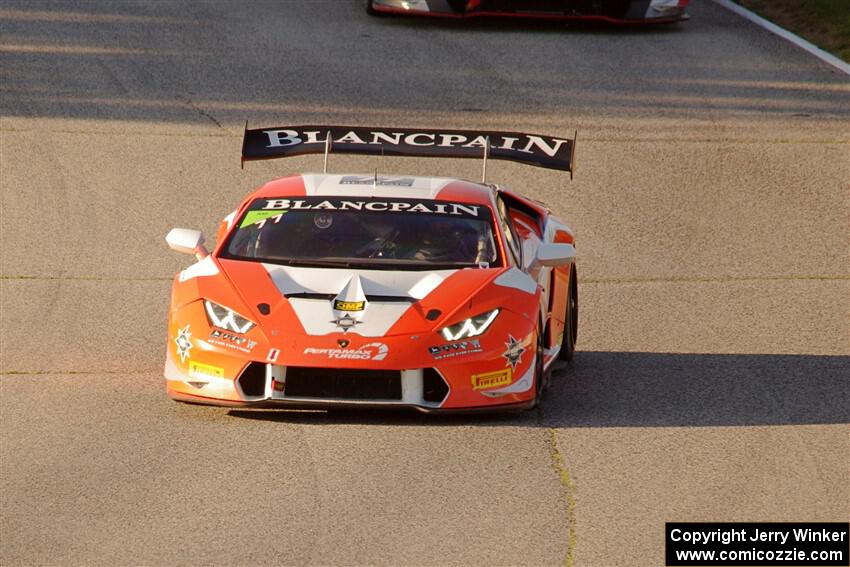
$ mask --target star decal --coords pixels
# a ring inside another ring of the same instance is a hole
[[[511,366],[512,371],[515,371],[518,364],[522,362],[521,357],[526,349],[522,346],[521,342],[514,338],[513,336],[509,335],[508,338],[508,342],[505,343],[506,349],[502,356],[506,358],[507,365]]]
[[[350,329],[357,325],[363,323],[355,319],[348,314],[345,314],[344,316],[338,319],[331,321],[333,323],[345,333]]]
[[[189,352],[193,346],[190,340],[192,334],[190,331],[190,325],[188,324],[182,329],[178,329],[178,335],[174,341],[177,347],[177,353],[180,357],[181,363],[185,363],[186,358],[191,357]]]

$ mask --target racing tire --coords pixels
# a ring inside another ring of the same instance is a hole
[[[561,343],[561,348],[559,354],[559,359],[569,362],[573,360],[575,353],[578,328],[578,305],[577,275],[574,265],[571,271],[566,304],[565,317],[565,325]]]

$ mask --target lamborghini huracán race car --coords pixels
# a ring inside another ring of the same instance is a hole
[[[270,181],[248,197],[220,223],[214,249],[207,252],[201,232],[174,228],[165,239],[173,250],[194,254],[198,261],[175,276],[169,313],[165,375],[168,394],[175,400],[229,406],[273,405],[282,407],[403,406],[428,411],[534,407],[541,399],[553,362],[573,357],[577,332],[578,301],[573,232],[540,203],[496,185],[457,179],[324,173],[295,175]],[[316,153],[333,153],[480,158],[486,171],[487,159],[503,159],[572,172],[576,140],[518,133],[324,126],[298,126],[245,130],[242,161]]]

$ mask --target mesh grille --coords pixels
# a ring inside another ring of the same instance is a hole
[[[402,400],[401,375],[400,371],[361,369],[343,369],[296,367],[287,367],[286,376],[285,397],[366,400]]]

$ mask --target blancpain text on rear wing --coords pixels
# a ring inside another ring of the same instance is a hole
[[[576,135],[571,139],[542,135],[512,132],[339,126],[315,125],[249,129],[246,122],[242,151],[242,162],[308,154],[333,153],[422,157],[468,158],[508,160],[541,167],[569,172],[573,175]]]

